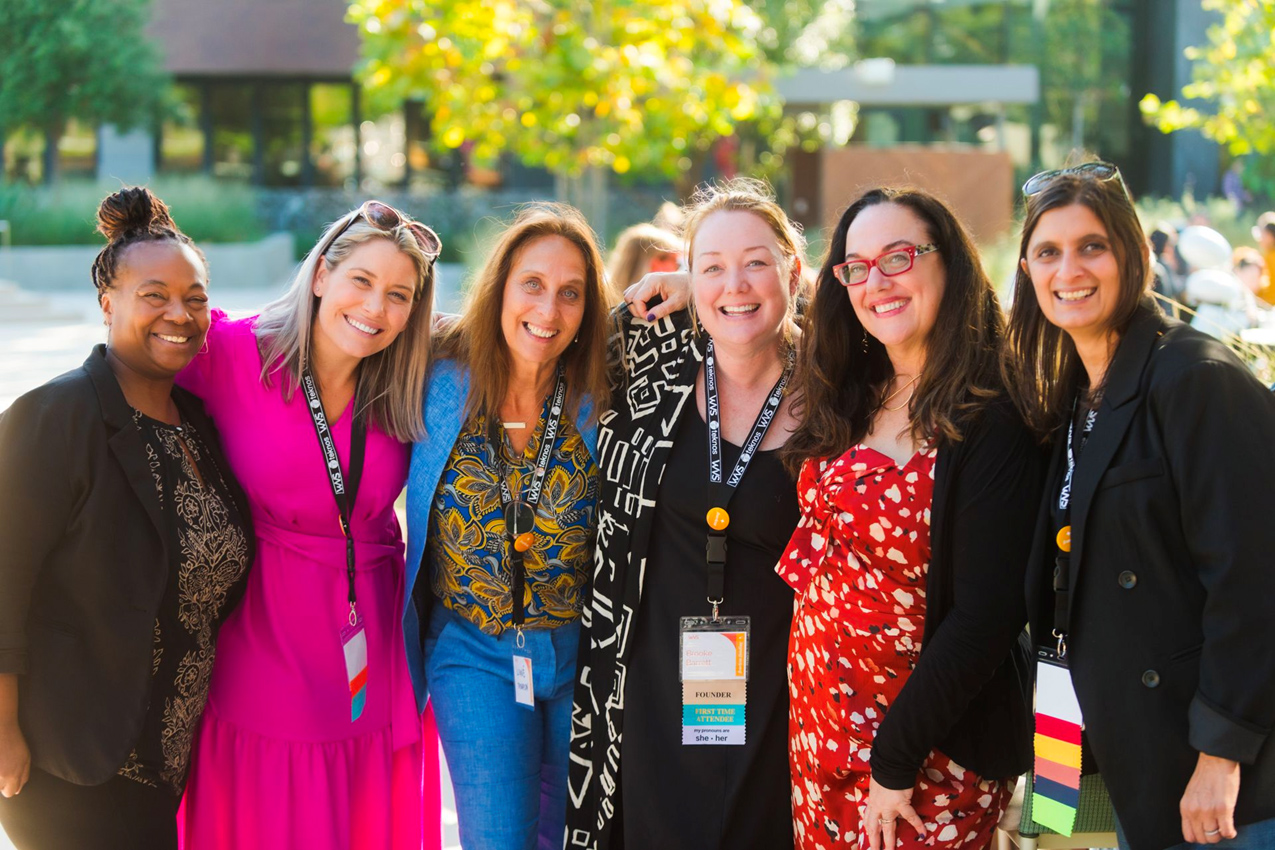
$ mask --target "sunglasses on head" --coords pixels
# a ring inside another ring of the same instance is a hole
[[[1099,182],[1106,182],[1114,179],[1119,181],[1127,193],[1123,179],[1117,167],[1113,164],[1101,161],[1095,161],[1068,168],[1060,169],[1041,172],[1031,177],[1023,184],[1022,189],[1024,197],[1031,197],[1043,191],[1058,177],[1066,175],[1074,175],[1093,179]]]
[[[332,245],[353,223],[361,218],[381,230],[389,232],[400,226],[405,227],[411,232],[422,251],[432,264],[437,260],[442,248],[441,240],[432,229],[390,206],[380,201],[368,200],[347,220],[344,226],[334,232],[320,251],[320,255],[325,254]]]

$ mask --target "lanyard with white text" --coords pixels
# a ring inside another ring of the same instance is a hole
[[[511,492],[508,481],[508,470],[503,468],[500,480],[500,489],[506,533],[506,543],[511,569],[511,620],[518,633],[518,645],[522,646],[521,628],[525,620],[524,597],[526,580],[524,555],[534,544],[535,513],[542,490],[549,462],[560,427],[562,413],[565,403],[566,383],[564,370],[559,366],[555,387],[553,391],[534,471],[529,485],[516,498]]]
[[[1070,513],[1071,493],[1078,454],[1082,452],[1093,430],[1097,414],[1097,400],[1094,406],[1086,412],[1080,435],[1079,445],[1075,445],[1075,419],[1078,405],[1074,403],[1068,429],[1066,446],[1067,468],[1057,503],[1056,524],[1057,528],[1056,537],[1057,553],[1053,578],[1055,596],[1053,636],[1057,639],[1057,654],[1061,659],[1066,653],[1066,636],[1069,628],[1070,606],[1070,568],[1071,534]]]
[[[356,404],[352,426],[348,482],[342,472],[338,453],[323,408],[315,380],[307,369],[303,374],[301,383],[323,455],[331,487],[338,510],[341,531],[346,541],[346,558],[348,589],[348,599],[350,606],[350,625],[354,625],[356,619],[355,554],[354,540],[351,528],[351,518],[361,477],[366,445],[366,419],[357,407],[357,392],[351,404]]]
[[[724,576],[726,557],[726,529],[731,521],[726,508],[776,416],[793,371],[793,357],[791,351],[783,371],[760,410],[733,469],[724,483],[721,442],[720,403],[713,340],[709,338],[704,361],[705,377],[705,403],[708,421],[709,475],[709,509],[706,519],[709,528],[706,549],[707,571],[707,598],[713,609],[713,619],[717,621],[719,605],[724,601]]]

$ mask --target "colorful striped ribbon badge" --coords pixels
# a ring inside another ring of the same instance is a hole
[[[1037,681],[1034,747],[1035,751],[1032,809],[1032,820],[1065,836],[1071,836],[1075,825],[1080,790],[1082,717],[1068,669],[1041,659],[1037,665]]]

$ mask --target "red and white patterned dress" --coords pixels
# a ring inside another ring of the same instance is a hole
[[[881,453],[860,444],[833,461],[805,461],[797,484],[801,521],[776,569],[798,593],[789,646],[790,717],[789,742],[796,843],[803,850],[869,846],[860,824],[869,792],[871,745],[883,716],[906,683],[918,659],[924,627],[926,579],[930,556],[930,517],[936,449],[923,448],[901,467]],[[913,803],[930,837],[924,846],[912,826],[900,820],[897,833],[900,847],[985,847],[1012,794],[1013,784],[978,777],[934,749],[919,770]]]

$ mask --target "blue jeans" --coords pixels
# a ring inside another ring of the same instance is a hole
[[[1215,844],[1202,844],[1183,842],[1165,850],[1275,850],[1275,818],[1236,827],[1237,836],[1233,839],[1224,839]],[[1116,830],[1120,850],[1129,850],[1129,846],[1122,828],[1117,817]]]
[[[559,850],[563,845],[572,700],[580,628],[578,622],[548,630],[524,630],[525,646],[519,653],[531,656],[533,668],[534,710],[514,702],[513,662],[516,634],[512,629],[497,637],[487,636],[468,620],[435,603],[424,647],[426,676],[440,739],[454,787],[461,844],[467,850]]]

